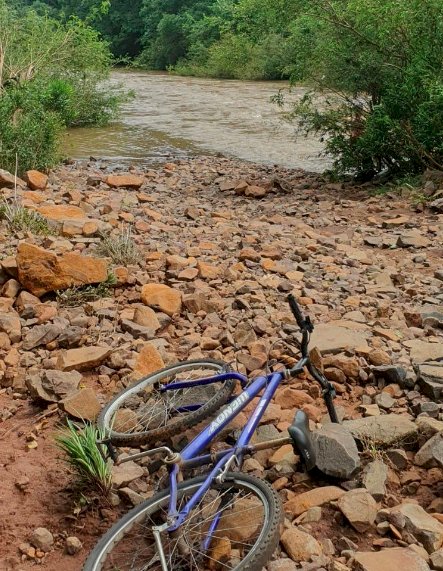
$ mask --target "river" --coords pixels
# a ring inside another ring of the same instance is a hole
[[[271,101],[271,97],[288,84],[284,82],[262,82],[217,80],[174,76],[163,73],[153,73],[134,71],[117,71],[112,74],[111,83],[122,83],[125,89],[133,90],[135,97],[124,105],[120,119],[105,127],[73,129],[68,132],[64,145],[65,154],[74,159],[87,159],[91,156],[123,164],[134,163],[152,163],[191,155],[218,153],[260,163],[276,164],[314,171],[323,171],[329,165],[324,156],[320,156],[323,146],[318,140],[297,135],[295,127],[282,119],[281,110]],[[298,86],[287,97],[287,105],[304,94],[304,88]]]

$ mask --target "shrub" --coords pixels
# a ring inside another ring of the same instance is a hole
[[[5,219],[12,232],[24,232],[28,231],[37,235],[50,235],[50,229],[47,220],[38,213],[22,206],[18,200],[15,199],[11,201],[4,200],[0,202],[0,219]]]
[[[100,283],[95,285],[78,286],[74,286],[65,290],[56,292],[57,301],[61,307],[78,307],[88,302],[111,296],[112,288],[116,285],[117,281],[116,277],[113,273],[109,273],[106,281]]]
[[[295,114],[305,132],[315,132],[325,137],[327,150],[335,159],[335,170],[340,173],[355,173],[368,178],[383,170],[396,175],[418,172],[427,167],[443,168],[443,24],[443,5],[440,0],[410,0],[406,3],[394,0],[301,0],[301,15],[293,26],[293,37],[298,46],[298,59],[292,67],[293,80],[308,79],[315,88],[295,109]],[[316,97],[320,93],[324,96],[320,106]]]
[[[97,254],[106,257],[110,257],[115,265],[125,265],[138,262],[140,258],[140,253],[132,237],[132,231],[131,226],[123,226],[117,237],[109,233],[102,235],[101,240],[97,248]]]
[[[72,468],[81,488],[90,491],[98,492],[100,495],[107,496],[111,488],[112,480],[111,470],[109,464],[104,460],[96,441],[103,439],[104,435],[98,428],[90,424],[86,424],[82,427],[68,420],[68,424],[67,429],[56,437],[56,442],[58,446],[66,455],[66,461]]]

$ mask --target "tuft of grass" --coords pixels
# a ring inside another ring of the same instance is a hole
[[[66,456],[65,460],[72,468],[81,488],[96,492],[106,497],[111,490],[112,480],[111,468],[105,460],[100,452],[97,440],[103,439],[104,435],[95,425],[87,424],[80,426],[68,420],[67,428],[63,432],[56,436],[56,442],[58,447],[64,452]]]
[[[112,288],[116,285],[117,281],[116,277],[113,273],[109,273],[106,281],[100,283],[96,285],[78,286],[74,286],[65,290],[56,292],[57,302],[63,307],[76,307],[84,304],[88,302],[97,300],[106,297],[110,297]]]
[[[2,200],[0,206],[0,219],[5,219],[11,231],[16,232],[26,232],[28,231],[34,234],[46,236],[52,232],[46,219],[37,212],[24,207],[16,198],[10,201]]]
[[[98,255],[111,258],[114,264],[119,265],[125,265],[138,262],[141,256],[138,248],[132,236],[132,228],[129,226],[123,226],[119,234],[115,236],[110,233],[106,234],[102,234],[101,239],[96,251]]]

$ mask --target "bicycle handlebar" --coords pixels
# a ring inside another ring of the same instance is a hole
[[[295,295],[289,294],[287,299],[289,303],[292,312],[300,329],[303,329],[305,325],[305,319],[297,302],[294,296]]]

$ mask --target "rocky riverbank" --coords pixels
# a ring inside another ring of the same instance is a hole
[[[280,547],[267,571],[317,570],[342,571],[405,567],[408,571],[443,570],[443,217],[442,180],[432,172],[422,191],[435,197],[428,209],[412,201],[408,193],[375,195],[372,188],[329,183],[319,175],[219,158],[201,158],[165,164],[157,169],[120,173],[97,164],[64,166],[48,177],[32,171],[14,190],[14,178],[0,171],[1,196],[16,208],[4,211],[0,229],[0,429],[2,480],[0,503],[2,569],[27,570],[38,564],[49,570],[77,571],[95,541],[119,514],[151,494],[158,478],[146,464],[115,474],[114,508],[74,503],[69,476],[52,439],[57,426],[66,417],[94,419],[104,402],[129,382],[168,363],[183,359],[206,357],[223,359],[252,374],[264,369],[269,356],[279,357],[278,343],[295,329],[284,298],[293,291],[317,326],[310,347],[317,347],[316,359],[336,388],[342,428],[326,425],[320,390],[305,377],[280,388],[257,433],[256,441],[277,437],[286,431],[297,407],[307,411],[315,431],[320,467],[327,476],[303,474],[290,447],[260,453],[245,462],[245,470],[269,479],[282,496],[286,514]]]

